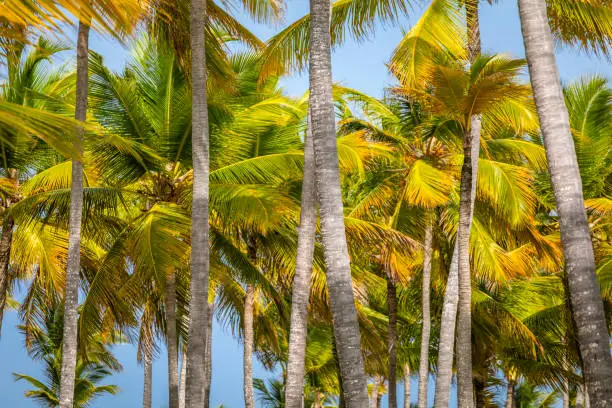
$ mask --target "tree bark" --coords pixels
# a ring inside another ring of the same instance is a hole
[[[254,408],[254,394],[253,385],[252,362],[253,347],[254,343],[253,322],[253,316],[255,288],[250,284],[246,286],[246,293],[244,307],[244,339],[243,348],[244,352],[243,357],[243,375],[244,383],[243,387],[244,391],[245,408]]]
[[[187,350],[185,345],[181,354],[181,360],[179,392],[179,408],[185,408],[186,390],[186,378],[187,356]]]
[[[505,404],[506,408],[513,408],[514,406],[514,382],[510,380],[508,380],[507,387],[507,391],[506,402]]]
[[[178,408],[179,400],[178,356],[178,345],[176,319],[176,277],[173,271],[167,278],[165,295],[166,299],[166,332],[167,348],[168,370],[169,402],[169,408]]]
[[[143,399],[143,408],[151,408],[152,404],[152,360],[151,349],[145,351],[144,362],[144,376]]]
[[[9,273],[10,257],[14,224],[14,220],[9,215],[5,220],[0,238],[0,335],[2,330],[3,313],[6,306],[6,300],[8,295]]]
[[[544,142],[559,219],[561,237],[570,292],[570,297],[580,351],[583,360],[585,384],[591,400],[596,408],[612,406],[612,360],[609,347],[609,338],[600,291],[595,272],[595,264],[590,232],[585,210],[581,179],[572,136],[554,52],[554,43],[547,16],[545,0],[519,0],[519,12],[530,77]]]
[[[432,220],[428,218],[425,232],[424,245],[423,277],[422,282],[422,329],[420,357],[418,397],[418,408],[428,408],[428,394],[429,362],[429,350],[431,323],[430,310],[430,292],[432,248]]]
[[[83,168],[80,155],[82,155],[84,139],[84,129],[80,126],[75,133],[75,150],[79,153],[79,157],[73,157],[70,202],[68,254],[65,283],[64,306],[64,319],[59,408],[73,408],[75,380],[75,372],[77,360],[78,336],[78,300],[80,265],[81,224],[82,220],[83,194]],[[88,75],[89,25],[79,21],[77,45],[77,66],[75,119],[82,122],[86,122],[88,89]]]
[[[308,309],[309,301],[316,228],[316,200],[314,150],[310,121],[310,117],[304,149],[304,170],[301,201],[300,227],[298,235],[298,243],[295,274],[293,282],[292,295],[292,303],[287,372],[285,391],[285,402],[287,408],[302,408],[305,367],[305,357],[307,338]]]
[[[378,406],[379,390],[380,386],[384,383],[384,378],[379,376],[375,376],[373,380],[372,388],[370,398],[370,407],[373,408],[377,408]]]
[[[397,408],[397,398],[396,391],[397,355],[397,292],[396,285],[391,276],[387,276],[387,294],[389,327],[388,328],[388,356],[389,360],[388,365],[388,388],[389,408]]]
[[[204,391],[205,401],[204,408],[208,408],[210,405],[210,397],[212,377],[212,328],[213,324],[214,302],[208,303],[208,316],[206,338],[206,355],[205,378]]]
[[[404,364],[404,408],[410,408],[411,406],[411,377],[410,368],[408,364]]]
[[[343,380],[344,398],[348,408],[365,408],[367,404],[367,385],[361,349],[360,335],[353,293],[350,261],[345,232],[342,198],[340,184],[332,91],[331,48],[330,22],[331,16],[331,0],[311,0],[310,75],[310,107],[316,167],[316,176],[320,206],[322,238],[327,269],[327,282],[341,373]]]
[[[187,408],[201,408],[206,405],[204,393],[206,358],[206,328],[208,324],[209,258],[209,222],[208,218],[209,182],[209,130],[206,85],[207,80],[205,46],[206,0],[191,0],[190,19],[191,62],[192,80],[192,133],[193,185],[191,255],[191,288],[190,308],[191,322],[189,332],[189,348],[187,370],[187,389],[186,404]]]

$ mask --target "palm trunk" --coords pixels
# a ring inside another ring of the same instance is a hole
[[[340,374],[340,367],[338,354],[337,349],[335,336],[332,336],[332,352],[334,360],[339,388],[339,401],[338,408],[346,408],[346,404],[344,399],[344,395],[342,377]],[[332,329],[333,331],[333,326]]]
[[[420,357],[418,397],[418,408],[428,408],[428,388],[429,366],[429,349],[431,324],[430,299],[431,263],[432,253],[432,220],[428,218],[425,232],[424,247],[423,275],[422,284],[422,318],[423,324],[422,329]]]
[[[370,407],[373,408],[377,408],[378,406],[379,390],[380,386],[383,384],[384,380],[385,379],[379,376],[375,376],[373,380],[372,388],[370,398]]]
[[[191,318],[189,333],[189,354],[188,352],[186,403],[187,408],[201,408],[206,405],[204,393],[206,358],[206,328],[208,324],[209,258],[209,232],[208,209],[209,187],[209,131],[206,88],[207,76],[206,69],[205,46],[206,0],[191,0],[190,21],[192,88],[192,145],[193,167],[193,194],[192,211],[190,312]]]
[[[64,320],[62,354],[62,361],[59,408],[73,408],[75,377],[75,372],[77,360],[78,334],[77,328],[78,322],[78,299],[80,264],[80,249],[83,196],[83,167],[80,161],[83,150],[84,128],[78,128],[75,133],[75,147],[80,157],[74,157],[72,163],[72,173],[70,203],[68,256],[65,283],[64,308]],[[77,71],[75,117],[78,121],[85,122],[87,113],[88,73],[89,25],[79,21],[77,45]]]
[[[206,355],[205,378],[204,391],[205,401],[204,408],[209,408],[210,404],[210,398],[212,375],[212,330],[213,320],[214,306],[214,302],[208,304],[208,323],[206,335]]]
[[[152,351],[150,349],[147,351],[145,351],[144,362],[144,376],[143,399],[143,408],[151,408],[152,404],[152,354],[151,356]]]
[[[14,220],[9,215],[5,220],[0,238],[0,335],[2,328],[3,314],[6,304],[6,300],[8,295],[9,273],[10,256],[14,224]]]
[[[595,408],[612,406],[612,360],[609,347],[609,338],[600,291],[595,272],[594,256],[588,223],[585,211],[581,180],[573,140],[554,53],[554,42],[548,22],[545,0],[519,0],[519,11],[528,66],[547,157],[559,218],[560,229],[570,292],[570,297],[580,350],[584,365],[584,375],[586,388]]]
[[[332,93],[331,44],[330,22],[331,16],[331,0],[311,0],[310,72],[310,107],[316,167],[316,176],[320,205],[322,238],[327,268],[327,281],[341,374],[343,380],[344,398],[348,408],[365,408],[367,404],[367,385],[361,349],[360,334],[353,292],[350,261],[345,232],[343,207],[340,183],[336,140],[334,107]]]
[[[389,324],[388,331],[388,356],[389,360],[388,365],[389,408],[397,408],[396,384],[397,362],[397,291],[395,283],[389,275],[387,278],[387,291],[388,313]]]
[[[309,123],[304,150],[304,170],[302,190],[300,223],[295,274],[293,283],[291,319],[286,383],[285,388],[285,403],[287,408],[301,408],[303,400],[303,390],[305,370],[305,357],[307,337],[308,310],[316,227],[316,193],[315,182],[314,149],[311,128]]]
[[[404,408],[410,408],[411,406],[411,374],[409,365],[406,363],[404,366]]]
[[[473,217],[480,147],[481,118],[474,115],[471,119],[470,138],[470,147],[467,151],[464,143],[464,163],[461,176],[461,188],[467,190],[471,185],[470,194],[460,195],[459,231],[464,226],[463,242],[458,233],[451,261],[443,305],[438,357],[438,374],[436,380],[434,403],[434,408],[448,408],[449,404],[452,376],[455,336],[458,309],[463,309],[463,316],[458,317],[462,322],[469,318],[469,326],[457,330],[457,342],[461,336],[464,350],[469,337],[470,351],[469,355],[462,355],[457,347],[457,367],[459,372],[460,360],[462,367],[462,381],[458,371],[458,403],[460,408],[473,406],[471,362],[471,279],[469,269],[469,234]],[[479,7],[478,2],[466,2],[469,60],[473,61],[481,52],[481,44],[479,20]],[[469,167],[470,175],[470,183],[464,183],[464,173],[469,170],[465,167]],[[461,405],[462,400],[459,396],[465,390],[463,401],[467,399],[472,401],[469,405]],[[463,275],[460,271],[460,259],[463,259]],[[463,307],[459,305],[461,296],[463,301]],[[462,286],[464,290],[462,297],[460,294]],[[466,285],[468,279],[470,283]]]
[[[507,391],[506,402],[505,404],[506,408],[513,408],[514,406],[514,382],[510,380],[508,380],[507,387]]]
[[[254,408],[254,394],[253,385],[252,358],[254,341],[253,324],[253,315],[255,288],[251,285],[247,285],[244,307],[244,341],[243,348],[244,352],[243,357],[243,375],[244,383],[243,387],[244,391],[245,408]]]
[[[186,390],[186,381],[187,353],[186,346],[184,346],[181,358],[181,362],[179,392],[179,408],[185,408]]]
[[[178,356],[177,328],[176,325],[176,278],[175,273],[171,273],[167,278],[166,287],[166,329],[167,347],[168,369],[169,403],[169,408],[178,408],[179,400]]]
[[[472,196],[475,195],[475,189],[478,171],[478,159],[480,148],[481,118],[476,115],[470,118],[470,127],[465,131],[463,144],[464,150],[464,159],[461,176],[458,235],[459,297],[457,340],[457,376],[458,404],[459,408],[470,408],[474,406],[473,382],[472,374],[471,303],[471,275],[469,250],[470,246],[470,231],[472,222],[474,207]],[[481,49],[479,19],[479,2],[466,2],[469,46],[469,57],[472,62],[480,55]]]

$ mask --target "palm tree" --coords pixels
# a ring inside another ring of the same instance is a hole
[[[365,408],[367,403],[366,381],[362,356],[359,329],[353,296],[350,263],[346,241],[340,186],[332,88],[331,65],[331,41],[330,24],[331,2],[327,0],[311,0],[311,17],[310,96],[310,111],[316,168],[316,176],[321,212],[321,228],[327,271],[327,279],[330,298],[333,322],[343,386],[344,400],[349,408]]]
[[[603,407],[612,403],[612,357],[609,352],[609,339],[601,296],[595,273],[595,264],[590,232],[585,210],[581,179],[569,121],[554,55],[554,42],[548,20],[545,2],[519,0],[519,11],[530,77],[541,126],[558,213],[574,321],[577,331],[581,354],[584,364],[585,383],[589,396],[595,407]]]

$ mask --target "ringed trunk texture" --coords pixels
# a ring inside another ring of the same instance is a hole
[[[292,291],[292,305],[286,382],[285,389],[285,403],[287,408],[301,408],[303,404],[303,392],[305,369],[305,357],[307,338],[308,309],[309,301],[316,228],[316,198],[314,152],[313,139],[309,120],[304,149],[304,170],[301,201],[300,228],[298,235],[298,243],[296,265]]]
[[[185,346],[181,355],[181,361],[179,391],[179,408],[185,408],[186,388],[185,390],[186,384],[186,377],[187,355],[187,351]]]
[[[210,398],[212,375],[212,327],[213,323],[214,303],[208,303],[208,316],[206,338],[206,357],[205,376],[204,393],[205,397],[205,401],[204,408],[208,408],[210,404]]]
[[[191,0],[190,25],[192,88],[192,149],[193,171],[192,234],[190,302],[191,322],[189,332],[189,348],[187,368],[186,404],[187,408],[201,408],[206,405],[204,393],[206,359],[206,328],[208,324],[209,258],[209,217],[208,212],[209,202],[209,130],[206,85],[207,79],[205,49],[206,0]]]
[[[9,274],[10,256],[14,224],[14,220],[9,216],[5,221],[2,227],[2,232],[0,238],[0,335],[2,328],[3,314],[6,303],[9,279]]]
[[[408,364],[404,364],[404,408],[410,408],[411,404],[411,375],[410,368]]]
[[[78,295],[79,285],[81,230],[83,199],[83,167],[79,157],[74,157],[72,161],[72,173],[70,201],[68,254],[65,283],[64,306],[64,320],[62,354],[62,364],[60,386],[59,408],[73,408],[75,377],[75,372],[77,360],[78,334],[77,328],[78,322]],[[89,25],[79,21],[77,45],[77,69],[75,119],[85,123],[87,110],[88,80]],[[80,127],[76,130],[75,145],[76,151],[81,155],[83,151],[84,128]]]
[[[430,289],[432,258],[432,222],[431,217],[427,221],[426,231],[425,229],[424,248],[423,275],[422,282],[422,317],[423,323],[422,330],[420,356],[418,396],[418,408],[428,408],[428,394],[429,362],[429,349],[431,325],[430,298]]]
[[[255,288],[251,285],[247,285],[246,290],[246,294],[244,308],[244,341],[243,348],[244,352],[243,357],[243,377],[244,383],[243,387],[244,391],[245,408],[255,408],[253,384],[252,359],[254,341],[253,322],[253,315],[255,292]]]
[[[143,399],[143,408],[151,408],[152,404],[152,354],[151,356],[152,350],[147,350],[149,351],[145,351],[144,362],[144,376]]]
[[[397,355],[397,291],[395,282],[392,280],[391,276],[387,276],[387,295],[389,324],[388,331],[388,354],[389,358],[388,371],[388,388],[389,408],[397,408],[397,398],[396,391]]]
[[[507,393],[505,407],[508,408],[513,408],[514,406],[514,382],[510,380],[509,379],[507,386]]]
[[[594,407],[599,408],[612,406],[612,360],[609,347],[609,338],[600,291],[595,272],[594,256],[589,227],[584,206],[581,180],[573,140],[554,53],[554,43],[547,17],[545,0],[519,0],[519,12],[530,77],[544,142],[559,219],[561,237],[568,279],[570,298],[580,351],[583,360],[585,385]]]
[[[316,167],[317,190],[319,194],[322,236],[327,270],[327,279],[332,317],[342,379],[345,403],[348,408],[365,408],[367,404],[367,385],[361,349],[360,335],[353,293],[350,262],[345,232],[342,198],[340,184],[336,138],[334,108],[332,93],[331,44],[330,24],[331,14],[331,0],[310,0],[311,15],[310,58],[310,108]]]
[[[166,328],[167,348],[168,370],[169,402],[169,408],[178,408],[179,402],[179,389],[178,366],[178,349],[176,319],[176,277],[174,272],[167,277],[166,288]]]

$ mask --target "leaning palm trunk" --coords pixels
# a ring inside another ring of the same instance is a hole
[[[396,408],[397,406],[396,386],[397,360],[397,290],[396,285],[390,274],[387,278],[387,294],[389,327],[388,328],[388,356],[389,360],[388,365],[388,385],[389,391],[388,396],[389,400],[388,404],[389,408]]]
[[[78,297],[80,266],[80,248],[83,199],[83,168],[80,157],[74,157],[72,163],[72,173],[70,203],[68,256],[65,283],[62,361],[59,408],[73,408],[75,377],[75,372],[77,360],[78,335],[77,331],[78,317]],[[78,121],[85,122],[87,113],[88,75],[89,25],[79,21],[77,47],[77,71],[75,117]],[[76,130],[75,147],[79,156],[83,153],[83,147],[84,129],[81,127]]]
[[[307,336],[308,309],[316,228],[316,200],[314,150],[311,128],[308,124],[304,150],[304,172],[302,190],[300,224],[295,273],[292,291],[292,303],[287,372],[285,391],[285,403],[287,408],[301,408],[303,404],[303,391],[305,368],[305,356]]]
[[[253,312],[254,306],[255,290],[253,286],[249,284],[246,286],[246,290],[244,308],[244,317],[243,321],[244,327],[244,341],[243,348],[244,352],[243,357],[243,371],[245,408],[254,408],[255,404],[254,399],[253,378],[252,365],[254,339],[253,324]]]
[[[179,402],[178,404],[179,408],[185,408],[186,391],[185,386],[186,388],[186,375],[187,357],[186,346],[184,346],[181,359],[180,381],[179,386]]]
[[[201,408],[206,405],[204,392],[206,359],[206,329],[208,322],[209,259],[209,226],[208,217],[209,179],[209,131],[206,88],[207,76],[206,69],[205,46],[206,0],[191,0],[190,21],[192,89],[192,145],[193,167],[193,191],[192,214],[190,311],[189,348],[187,368],[186,404],[187,408]]]
[[[548,22],[545,0],[519,0],[519,11],[526,54],[532,86],[544,142],[559,218],[560,229],[567,273],[570,298],[580,351],[583,362],[585,385],[594,407],[612,407],[612,360],[609,347],[609,338],[600,291],[595,272],[594,256],[588,223],[585,211],[581,180],[568,116],[554,54],[554,42]]]
[[[144,361],[144,376],[143,399],[143,408],[151,408],[152,404],[152,351],[149,347],[145,352]]]
[[[177,328],[176,323],[176,276],[174,272],[167,277],[166,288],[166,329],[167,347],[168,369],[169,403],[169,408],[178,408],[179,400],[178,356]]]
[[[342,198],[340,184],[332,91],[331,56],[331,35],[330,30],[331,0],[311,0],[310,72],[310,108],[316,167],[316,176],[320,206],[322,238],[327,269],[327,282],[335,336],[343,385],[344,398],[347,408],[364,408],[367,404],[367,384],[361,350],[360,334],[353,293],[350,262],[345,232]]]
[[[6,302],[9,280],[9,272],[10,256],[14,224],[12,217],[8,216],[5,220],[0,238],[0,334],[2,328],[3,314]],[[6,206],[10,205],[10,203]]]
[[[410,408],[411,406],[411,374],[409,366],[407,362],[404,366],[404,408]]]
[[[425,232],[424,243],[423,277],[422,282],[422,330],[420,356],[419,376],[418,397],[418,408],[428,408],[427,396],[428,390],[429,364],[429,349],[431,324],[430,309],[430,293],[432,246],[432,220],[428,218]]]

